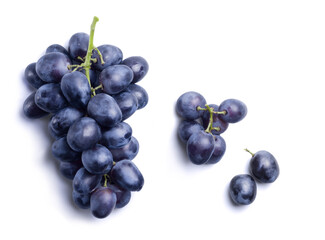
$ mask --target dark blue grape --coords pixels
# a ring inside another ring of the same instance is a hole
[[[187,145],[187,153],[191,162],[198,165],[206,163],[210,158],[213,153],[214,149],[214,138],[211,133],[207,133],[203,131],[198,131],[200,132],[193,133],[188,140]]]
[[[139,151],[139,144],[136,138],[132,136],[129,142],[125,145],[119,148],[111,148],[110,150],[113,156],[114,161],[117,162],[123,160],[131,160],[135,158]]]
[[[32,119],[40,118],[44,116],[48,115],[48,112],[44,111],[36,105],[35,100],[35,96],[36,92],[33,92],[27,97],[23,104],[23,111],[25,116]]]
[[[42,86],[36,91],[35,98],[35,102],[38,107],[47,112],[54,113],[55,113],[64,108],[68,106],[68,104],[61,90],[60,85],[61,84],[50,83]]]
[[[45,82],[37,75],[36,70],[36,63],[32,63],[28,65],[25,70],[24,75],[25,78],[30,85],[37,89],[41,86],[47,83]]]
[[[95,50],[93,50],[92,56],[98,60],[92,65],[98,70],[101,71],[107,67],[112,65],[116,65],[120,63],[122,61],[123,57],[122,51],[117,47],[116,46],[105,44],[107,45],[102,45],[97,47],[103,57],[104,63],[103,65],[102,63],[99,56],[97,51]]]
[[[101,130],[100,128],[94,119],[87,117],[83,117],[72,124],[68,131],[67,137],[67,141],[70,147],[74,150],[78,152],[79,152],[92,148],[101,138]]]
[[[280,170],[279,171],[279,166],[277,161],[273,155],[267,151],[261,150],[263,151],[259,151],[254,154],[250,161],[250,170],[254,177],[259,181],[263,183],[271,183],[275,181],[278,178]]]
[[[96,87],[100,85],[99,81],[99,77],[97,71],[90,69],[89,70],[89,74],[91,85],[92,87]],[[85,69],[81,68],[83,69],[79,69],[77,70],[85,75],[86,73],[85,74]],[[97,91],[96,92],[97,94]]]
[[[113,126],[122,120],[122,113],[114,98],[105,93],[101,93],[96,95],[92,97],[88,104],[87,111],[90,117],[94,118],[101,126],[106,127],[111,127]]]
[[[73,162],[60,162],[59,169],[59,170],[64,177],[70,180],[74,180],[73,179],[79,169],[83,166],[81,161],[75,161]]]
[[[89,173],[86,169],[82,167],[77,172],[74,178],[73,179],[73,190],[79,193],[86,194],[90,193],[91,192],[97,187],[101,180],[102,175],[96,175]]]
[[[80,161],[81,159],[81,153],[75,151],[68,145],[66,136],[61,138],[53,142],[51,150],[54,157],[59,160],[65,162],[71,162]]]
[[[199,123],[195,121],[191,120],[184,120],[179,124],[178,131],[178,135],[182,142],[186,143],[192,134],[200,131],[204,130],[203,126]]]
[[[36,71],[38,76],[44,81],[50,83],[59,83],[64,75],[69,72],[68,66],[71,65],[71,61],[70,61],[69,57],[62,53],[58,52],[51,52],[53,53],[48,53],[43,56],[37,61],[36,66]]]
[[[111,179],[119,188],[124,189],[130,191],[140,191],[142,188],[144,184],[144,180],[143,176],[139,170],[133,162],[128,160],[124,160],[117,162],[113,167],[110,174]]]
[[[224,154],[226,150],[226,143],[224,139],[221,136],[217,135],[215,136],[214,137],[214,150],[210,158],[207,162],[207,164],[214,164],[220,161]]]
[[[86,109],[88,103],[91,97],[91,91],[89,83],[87,78],[83,73],[76,71],[64,75],[61,81],[61,89],[65,97],[72,106],[76,108],[82,109]]]
[[[246,174],[240,174],[242,175],[237,175],[232,179],[230,183],[229,190],[230,196],[234,203],[241,205],[246,205],[250,204],[255,200],[256,196],[256,191],[257,189],[255,181],[250,175]]]
[[[103,132],[102,135],[101,144],[105,146],[110,149],[113,148],[119,148],[125,145],[130,141],[132,134],[132,129],[128,123],[124,122],[120,122],[122,123],[118,123],[113,127],[108,130]]]
[[[75,191],[72,192],[72,197],[74,202],[76,206],[82,209],[89,209],[90,207],[90,193],[83,194]]]
[[[86,150],[82,152],[82,161],[83,165],[87,171],[93,174],[103,174],[108,173],[111,169],[113,165],[113,157],[110,151],[105,147],[99,144],[96,144],[93,148]]]
[[[178,98],[176,105],[176,110],[179,115],[183,118],[189,120],[193,120],[197,119],[202,116],[203,112],[198,110],[197,111],[197,107],[201,107],[204,108],[206,103],[206,101],[202,95],[196,92],[191,91],[183,94]]]
[[[89,40],[89,35],[85,33],[79,32],[80,33],[76,33],[73,35],[71,37],[68,44],[68,50],[70,54],[71,57],[76,60],[79,60],[78,57],[84,58],[86,55],[88,50]]]
[[[227,99],[221,103],[218,109],[219,112],[225,111],[225,115],[219,114],[219,118],[224,121],[230,123],[235,123],[240,121],[246,116],[247,112],[247,108],[245,104],[239,100],[235,99]]]
[[[71,107],[67,107],[54,114],[49,123],[49,127],[51,131],[55,133],[55,136],[62,136],[66,135],[70,126],[77,120],[84,116],[83,112],[75,108]]]
[[[122,121],[123,121],[128,118],[138,109],[138,105],[137,98],[131,93],[127,91],[124,91],[114,96],[114,98],[118,105],[121,110],[122,114]]]
[[[128,204],[131,198],[131,192],[127,190],[121,189],[114,185],[107,185],[107,187],[115,192],[117,199],[115,208],[122,208]]]
[[[136,84],[131,84],[127,87],[126,91],[127,91],[133,94],[137,99],[138,105],[138,109],[142,109],[143,108],[148,104],[148,100],[149,100],[148,94],[145,89],[140,86]]]
[[[143,57],[137,56],[132,56],[134,57],[130,57],[123,60],[122,64],[126,65],[131,68],[134,74],[134,77],[132,83],[134,83],[138,82],[144,78],[144,77],[147,73],[149,69],[149,66],[147,62]]]
[[[70,56],[67,50],[62,46],[58,44],[53,44],[49,46],[46,50],[46,54],[48,53],[55,52],[59,52],[64,54],[70,58]]]
[[[99,79],[103,87],[103,91],[107,93],[112,95],[117,94],[127,88],[132,81],[133,79],[133,74],[132,70],[128,67],[124,65],[112,65],[114,66],[109,66],[102,71],[99,76]]]
[[[97,189],[91,194],[90,201],[90,206],[91,212],[95,218],[104,218],[108,216],[113,210],[115,207],[117,199],[114,191],[106,187],[102,187]]]

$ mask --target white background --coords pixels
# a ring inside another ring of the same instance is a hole
[[[234,1],[109,1],[12,1],[1,1],[1,102],[1,150],[0,197],[1,239],[245,239],[324,239],[325,189],[324,173],[325,163],[324,153],[325,117],[324,103],[325,53],[325,2],[312,0]],[[31,120],[24,118],[21,111],[23,102],[32,90],[22,79],[24,69],[29,63],[37,61],[49,45],[56,43],[66,45],[71,35],[77,32],[88,32],[94,14],[99,17],[95,34],[95,44],[114,44],[123,51],[125,57],[140,55],[148,60],[150,67],[148,75],[139,84],[147,90],[151,99],[146,108],[135,113],[127,122],[132,126],[134,136],[140,141],[140,152],[134,161],[146,178],[143,190],[132,195],[131,202],[124,208],[113,212],[108,218],[101,220],[93,218],[89,211],[77,209],[71,201],[71,183],[61,177],[50,151],[52,141],[47,132],[47,119]],[[249,114],[243,121],[230,126],[223,136],[227,144],[226,154],[218,164],[213,166],[196,166],[190,163],[176,133],[180,120],[175,111],[175,102],[182,93],[192,90],[199,92],[211,103],[219,104],[227,98],[236,98],[246,102]],[[280,177],[272,184],[266,185],[258,184],[256,201],[249,206],[235,207],[229,199],[227,191],[229,182],[235,174],[246,173],[250,155],[244,151],[246,147],[252,151],[269,150],[277,159],[281,168]]]

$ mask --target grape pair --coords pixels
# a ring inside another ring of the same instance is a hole
[[[231,198],[233,202],[239,205],[246,205],[250,204],[255,200],[257,191],[256,180],[255,182],[254,177],[258,182],[265,183],[272,183],[278,178],[279,174],[279,166],[274,156],[269,152],[264,150],[256,152],[255,154],[246,149],[246,151],[250,152],[252,156],[249,164],[250,174],[240,174],[233,177],[230,183],[229,189],[229,193]]]
[[[139,150],[139,143],[133,135],[131,126],[124,121],[134,114],[136,110],[144,108],[148,102],[148,94],[138,83],[147,74],[149,67],[147,62],[144,58],[136,56],[123,59],[122,51],[117,47],[106,44],[97,48],[93,46],[94,27],[99,18],[95,17],[91,29],[90,35],[83,33],[73,34],[69,41],[67,49],[60,45],[54,44],[48,47],[45,54],[35,63],[29,64],[25,70],[25,77],[28,83],[36,89],[25,101],[23,105],[23,111],[28,118],[39,118],[50,114],[50,120],[48,126],[49,133],[55,140],[52,145],[53,156],[58,160],[61,174],[71,180],[73,188],[72,196],[76,205],[83,209],[89,208],[94,216],[98,218],[103,218],[109,215],[114,208],[123,208],[130,200],[132,191],[140,191],[144,184],[144,177],[133,161]]]
[[[188,156],[191,162],[198,165],[205,164],[214,164],[220,161],[226,150],[226,144],[224,139],[219,135],[227,130],[229,123],[235,123],[240,121],[247,115],[247,108],[244,103],[236,99],[228,99],[222,102],[219,106],[214,104],[208,105],[204,97],[200,94],[193,91],[182,94],[178,99],[176,105],[176,111],[183,119],[178,128],[178,135],[182,142],[186,143],[186,148]]]

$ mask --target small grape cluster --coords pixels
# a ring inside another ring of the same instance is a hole
[[[75,203],[79,208],[86,209],[90,208],[92,215],[98,218],[106,218],[114,208],[123,208],[130,200],[132,191],[140,191],[144,184],[143,176],[133,161],[139,150],[139,144],[137,140],[132,134],[132,128],[124,120],[128,119],[136,110],[144,108],[148,102],[148,95],[144,88],[137,84],[148,72],[148,63],[144,58],[136,56],[123,59],[122,50],[112,45],[104,44],[97,48],[93,45],[94,31],[98,18],[94,17],[89,35],[85,33],[76,33],[70,38],[67,51],[63,46],[55,44],[48,47],[45,54],[35,63],[29,64],[25,70],[25,78],[36,90],[28,96],[23,105],[24,114],[30,119],[51,115],[48,127],[50,134],[55,140],[52,145],[52,153],[58,160],[61,174],[72,181],[73,189],[72,197]]]
[[[247,107],[242,101],[235,99],[228,99],[223,101],[219,106],[214,104],[207,104],[205,98],[200,94],[193,91],[182,94],[178,99],[176,105],[176,111],[183,119],[178,128],[178,135],[181,141],[185,143],[188,156],[191,162],[198,165],[205,164],[214,164],[220,161],[226,150],[226,144],[224,139],[219,135],[227,130],[229,123],[235,123],[240,121],[247,115]]]
[[[278,163],[274,156],[270,152],[263,150],[253,153],[246,149],[244,149],[252,155],[250,160],[249,165],[250,174],[241,174],[234,176],[230,182],[229,189],[229,194],[232,200],[235,204],[242,205],[246,205],[251,204],[255,200],[257,192],[257,187],[255,179],[261,183],[273,183],[278,177],[280,172]]]

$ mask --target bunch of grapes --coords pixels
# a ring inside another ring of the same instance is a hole
[[[200,94],[193,91],[182,94],[178,99],[176,105],[176,111],[183,119],[178,128],[178,135],[181,141],[185,143],[188,156],[191,162],[198,165],[205,164],[214,164],[220,161],[226,150],[226,144],[224,139],[219,135],[227,130],[229,123],[235,123],[240,121],[247,115],[247,107],[242,101],[235,99],[228,99],[223,101],[219,106],[215,104],[207,104],[205,98]]]
[[[85,33],[76,33],[70,38],[67,51],[63,46],[55,44],[48,47],[45,54],[35,63],[29,64],[25,70],[25,78],[36,90],[28,96],[23,105],[23,111],[28,118],[39,118],[47,115],[51,115],[48,127],[50,133],[55,139],[52,145],[52,153],[59,162],[62,175],[72,180],[73,190],[72,196],[76,205],[83,209],[90,208],[92,214],[98,218],[103,218],[109,215],[114,208],[123,208],[130,200],[132,191],[140,191],[144,183],[143,176],[133,161],[139,150],[139,144],[137,140],[132,134],[132,128],[124,120],[128,119],[136,110],[144,108],[148,102],[148,94],[142,87],[137,84],[148,72],[148,63],[144,58],[136,56],[124,59],[121,50],[114,46],[106,44],[96,48],[93,44],[94,32],[98,18],[94,17],[89,36]]]

